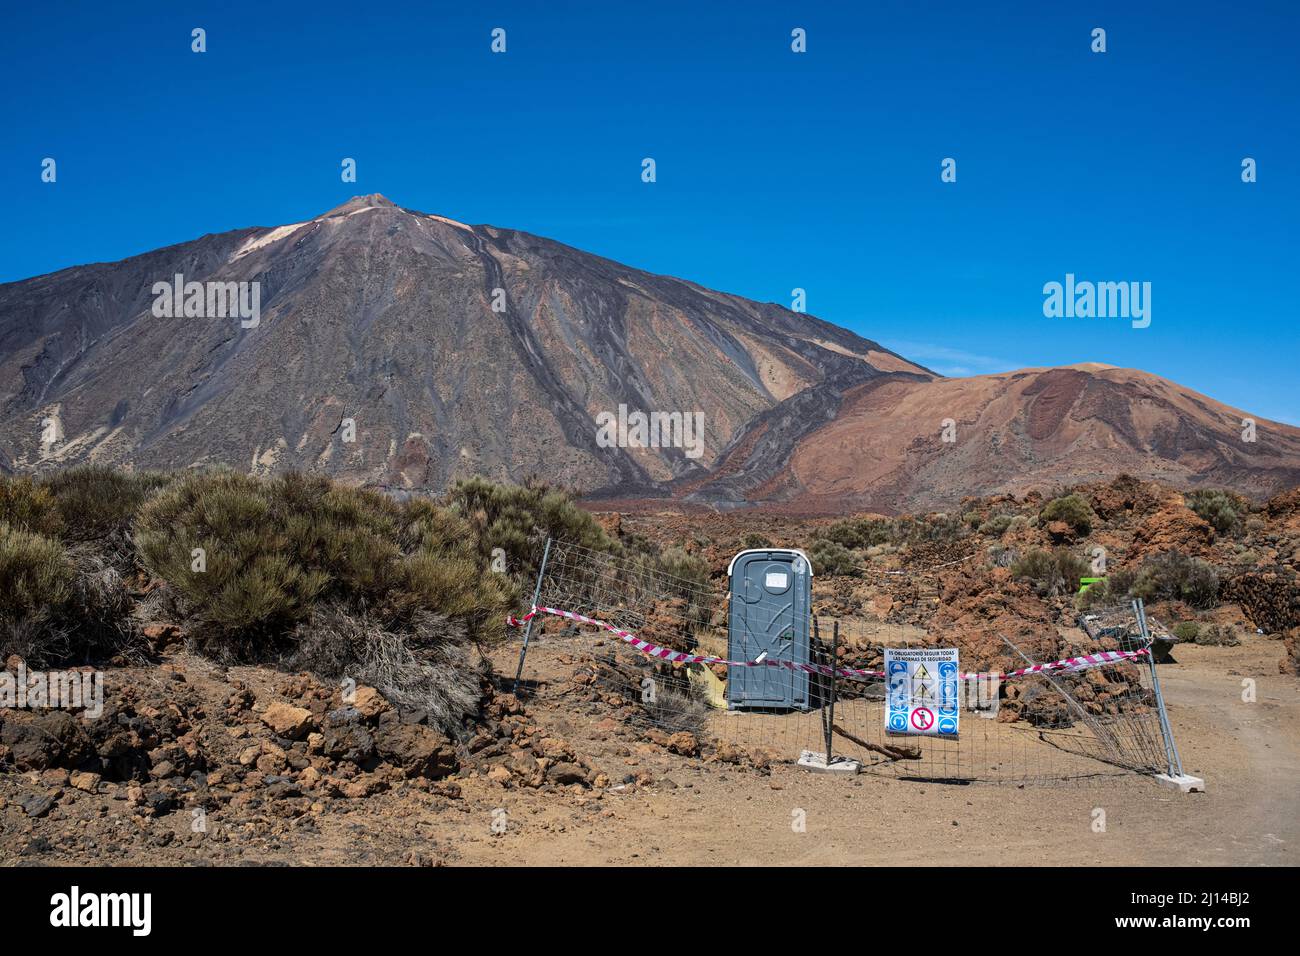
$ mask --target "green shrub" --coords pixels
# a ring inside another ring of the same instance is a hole
[[[47,537],[3,523],[0,527],[0,580],[4,583],[0,591],[0,615],[6,622],[16,625],[60,611],[71,599],[74,571],[61,544]]]
[[[871,518],[849,518],[837,521],[827,527],[819,529],[813,535],[814,539],[834,543],[844,549],[859,550],[891,542],[892,538],[891,522],[885,519]]]
[[[522,583],[536,578],[545,540],[550,537],[604,552],[619,550],[590,513],[576,505],[569,494],[541,484],[519,486],[499,484],[479,478],[458,481],[447,494],[446,504],[458,515],[468,522],[477,552],[484,561],[490,561],[496,549],[501,549],[509,575]]]
[[[821,539],[814,541],[809,551],[809,555],[815,575],[838,576],[845,575],[854,576],[859,573],[860,563],[855,553],[834,541]]]
[[[663,587],[667,596],[683,598],[687,603],[686,618],[694,626],[702,626],[708,623],[713,610],[714,594],[710,586],[709,565],[701,556],[689,554],[681,547],[671,547],[652,560],[654,569],[668,576],[664,581]]]
[[[973,512],[963,517],[938,513],[921,516],[902,516],[894,519],[876,518],[856,518],[842,519],[813,533],[813,539],[829,542],[851,551],[862,551],[886,545],[900,547],[931,543],[952,543],[964,537],[972,530],[966,525]]]
[[[1107,574],[1107,583],[1109,593],[1116,601],[1130,597],[1137,578],[1137,571],[1132,568],[1122,568]]]
[[[703,590],[709,588],[709,565],[702,557],[690,554],[680,547],[672,547],[665,550],[658,558],[658,569],[683,583],[683,587],[693,590]]]
[[[1012,575],[1015,579],[1029,581],[1040,596],[1052,597],[1075,592],[1079,589],[1079,579],[1088,573],[1088,563],[1065,549],[1061,548],[1054,551],[1033,549],[1014,562],[1011,567]]]
[[[1070,526],[1077,535],[1084,535],[1090,532],[1095,515],[1088,501],[1077,492],[1052,500],[1040,511],[1040,521],[1045,522],[1060,521]]]
[[[771,540],[762,534],[752,532],[747,534],[741,539],[740,546],[741,550],[751,550],[768,549],[774,546]]]
[[[327,479],[291,473],[269,480],[231,473],[189,474],[156,494],[139,513],[136,536],[141,558],[150,570],[177,591],[187,608],[191,633],[201,649],[226,659],[263,659],[285,652],[289,633],[321,604],[363,612],[384,628],[399,629],[417,612],[429,612],[467,621],[474,635],[489,616],[505,607],[507,594],[503,577],[490,572],[477,553],[469,526],[423,501],[401,506],[378,493],[335,485]],[[204,549],[205,570],[195,570],[195,548]]]
[[[1218,575],[1208,563],[1198,558],[1192,558],[1177,552],[1169,552],[1147,558],[1138,569],[1127,594],[1148,602],[1159,600],[1180,600],[1196,608],[1210,608],[1217,604],[1219,589]]]
[[[981,523],[978,530],[982,534],[997,537],[1001,537],[1011,526],[1014,519],[1013,515],[1003,513],[990,516]]]
[[[64,527],[64,538],[70,541],[85,541],[101,539],[128,530],[140,507],[151,494],[171,481],[170,476],[149,472],[127,472],[100,465],[85,465],[57,472],[41,481],[53,498]]]
[[[63,523],[53,496],[47,488],[25,477],[0,477],[0,523],[7,524],[11,529],[27,531],[41,536],[53,538],[58,537],[63,529]]]
[[[1248,512],[1248,504],[1239,496],[1227,491],[1203,489],[1199,489],[1188,494],[1185,498],[1188,507],[1204,520],[1213,526],[1219,535],[1229,535],[1243,528],[1242,516]]]
[[[71,550],[56,540],[0,523],[0,660],[17,653],[31,668],[90,663],[132,648],[132,638],[139,637],[130,620],[132,600],[119,574],[100,554],[81,545]]]
[[[1194,642],[1201,628],[1199,622],[1192,620],[1178,622],[1173,628],[1173,634],[1180,642]]]
[[[923,516],[903,516],[894,520],[890,526],[891,543],[913,545],[932,543],[952,543],[964,537],[969,530],[959,517],[940,513],[936,513]]]

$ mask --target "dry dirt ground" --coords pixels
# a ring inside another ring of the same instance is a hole
[[[563,737],[609,779],[604,787],[531,789],[502,784],[472,771],[446,783],[404,785],[360,799],[327,799],[292,819],[276,813],[275,803],[210,813],[205,832],[195,833],[184,810],[158,817],[133,815],[119,788],[95,795],[70,790],[46,816],[31,820],[17,802],[36,784],[27,774],[0,774],[0,862],[5,865],[238,864],[358,865],[514,865],[673,864],[699,865],[988,864],[1051,865],[1295,865],[1300,862],[1300,679],[1277,675],[1278,642],[1248,635],[1240,648],[1179,646],[1177,663],[1159,668],[1186,770],[1207,780],[1209,793],[1181,795],[1144,780],[1094,786],[1028,787],[918,783],[861,775],[851,780],[810,775],[783,763],[764,770],[677,756],[620,727],[565,708],[563,696],[533,701],[528,716],[549,733]],[[195,685],[203,685],[205,663],[182,656],[177,661]],[[1243,702],[1243,679],[1255,680],[1256,701]],[[502,648],[497,666],[509,667],[509,654]],[[256,691],[256,674],[243,675]]]

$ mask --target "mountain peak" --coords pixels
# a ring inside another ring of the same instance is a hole
[[[379,193],[355,196],[346,202],[324,213],[321,218],[347,214],[369,208],[380,207],[397,208],[395,204]]]

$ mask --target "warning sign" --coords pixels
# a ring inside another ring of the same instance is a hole
[[[958,704],[958,650],[954,649],[909,649],[885,651],[885,670],[887,686],[886,731],[892,734],[954,736],[958,734],[959,711]]]

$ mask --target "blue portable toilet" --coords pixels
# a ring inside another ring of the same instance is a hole
[[[812,566],[806,554],[799,549],[747,549],[735,555],[728,568],[730,603],[728,618],[728,656],[730,660],[753,661],[766,653],[766,660],[787,660],[797,663],[811,662],[811,600]],[[809,673],[780,667],[730,667],[727,676],[728,709],[767,709],[806,710],[820,705],[817,700],[819,683]]]

